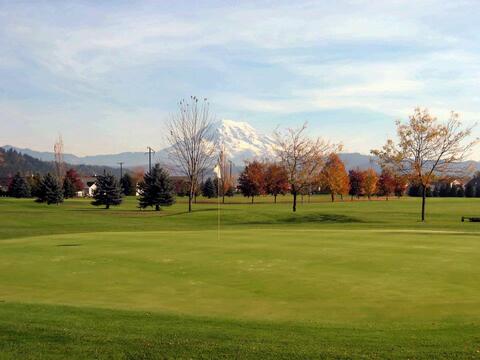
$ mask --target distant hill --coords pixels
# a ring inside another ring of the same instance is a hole
[[[0,182],[5,182],[5,179],[10,178],[18,172],[26,176],[37,173],[44,174],[55,171],[55,165],[53,161],[44,161],[29,155],[17,151],[11,148],[7,150],[0,148]],[[80,174],[84,176],[92,176],[96,174],[103,173],[104,170],[113,174],[119,177],[119,169],[102,166],[82,165],[74,165],[66,163],[66,169],[73,168]]]

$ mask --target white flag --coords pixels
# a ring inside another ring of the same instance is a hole
[[[217,164],[213,170],[217,177],[217,178],[221,179],[221,170],[219,165]]]

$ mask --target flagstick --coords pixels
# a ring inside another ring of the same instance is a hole
[[[220,179],[217,178],[217,240],[220,241],[220,196],[219,198],[220,190],[219,192],[220,186]]]

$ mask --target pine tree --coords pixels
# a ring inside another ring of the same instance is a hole
[[[107,210],[112,206],[121,204],[122,200],[120,187],[117,180],[114,176],[110,174],[104,175],[97,175],[96,185],[97,187],[94,193],[94,200],[91,205],[98,206],[102,206],[104,205]]]
[[[25,179],[19,174],[21,173],[17,173],[13,178],[10,184],[8,191],[9,195],[16,198],[27,198],[31,196],[30,186],[29,185]]]
[[[175,197],[174,186],[167,172],[157,164],[151,169],[151,171],[145,174],[143,180],[139,185],[139,191],[140,195],[139,200],[139,207],[143,209],[150,206],[155,206],[155,210],[159,211],[161,206],[171,206],[175,201]]]
[[[37,196],[37,202],[46,202],[48,205],[53,204],[57,204],[62,203],[64,199],[63,196],[63,191],[62,187],[56,177],[49,173],[48,172],[42,180],[38,195]]]
[[[208,178],[203,185],[202,190],[202,194],[204,197],[211,198],[216,197],[216,188],[211,178]]]
[[[135,185],[133,179],[129,173],[125,173],[120,180],[122,192],[125,196],[130,196],[135,195]]]
[[[28,180],[30,187],[31,191],[31,195],[34,197],[38,197],[38,196],[40,192],[42,182],[42,178],[40,174],[38,172],[31,177],[28,178]]]
[[[470,182],[466,185],[465,192],[465,196],[469,198],[472,198],[476,196],[475,192],[475,188],[471,182]]]
[[[76,190],[74,185],[72,181],[69,177],[65,177],[63,183],[63,190],[64,198],[71,198],[75,197],[76,193]]]
[[[465,197],[465,191],[463,186],[462,185],[458,185],[457,187],[457,191],[456,196],[459,197]]]

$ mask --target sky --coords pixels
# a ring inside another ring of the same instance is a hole
[[[475,124],[480,118],[480,4],[477,0],[360,1],[138,1],[0,1],[0,144],[50,151],[58,135],[62,134],[66,152],[82,155],[103,154],[127,151],[143,151],[147,145],[157,149],[165,146],[165,122],[176,111],[178,100],[195,95],[208,98],[215,118],[246,121],[263,133],[271,133],[276,127],[295,127],[308,121],[309,134],[342,143],[346,151],[367,153],[395,135],[395,120],[406,120],[416,106],[425,107],[441,120],[448,118],[450,111],[455,110],[466,124]],[[476,148],[471,158],[480,159],[480,149]],[[480,129],[476,128],[473,135],[480,136]]]

